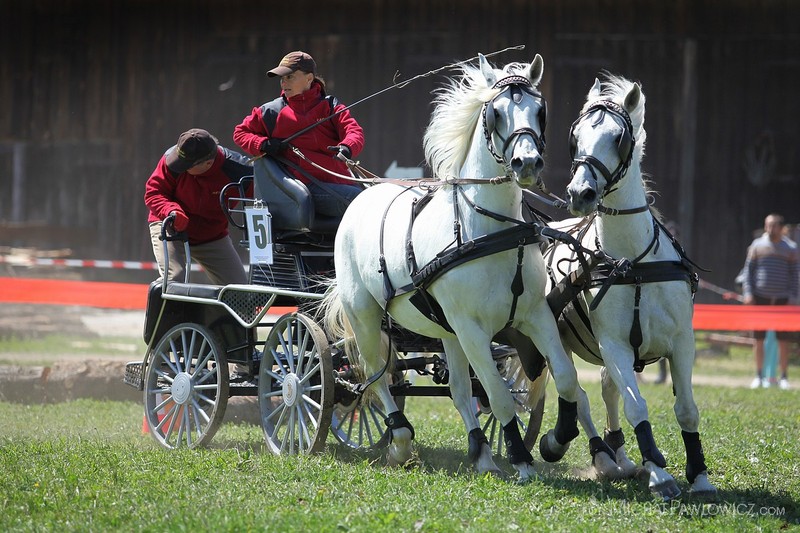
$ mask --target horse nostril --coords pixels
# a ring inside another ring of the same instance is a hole
[[[589,204],[594,203],[595,200],[597,196],[597,193],[592,189],[587,189],[580,195],[582,199],[582,200]]]
[[[529,169],[536,173],[540,173],[544,166],[544,160],[540,155],[534,158],[522,157],[514,157],[510,162],[510,167],[515,173],[520,174]]]

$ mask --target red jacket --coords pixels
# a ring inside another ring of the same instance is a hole
[[[349,147],[354,158],[362,151],[364,144],[363,130],[344,105],[337,102],[331,110],[331,104],[325,97],[321,84],[315,80],[309,90],[287,99],[282,92],[281,97],[286,104],[279,112],[271,136],[264,122],[262,107],[256,107],[234,130],[233,141],[246,152],[255,156],[261,154],[260,146],[263,141],[271,137],[285,139],[297,132],[343,109],[341,113],[291,140],[290,144],[297,148],[311,161],[322,167],[342,175],[349,175],[347,166],[341,161],[333,157],[336,153],[331,151],[327,147],[342,144]],[[316,168],[296,155],[290,150],[284,150],[280,155],[295,163],[320,181],[334,183],[353,184]],[[305,183],[309,181],[298,172],[293,171],[297,178]]]
[[[215,162],[206,173],[195,176],[185,172],[176,175],[168,169],[163,155],[145,185],[144,201],[149,210],[148,223],[164,220],[172,210],[182,210],[189,220],[186,231],[190,245],[201,244],[220,239],[228,235],[228,221],[221,208],[220,201],[220,192],[227,183],[238,182],[242,176],[252,175],[252,164],[247,164],[247,157],[219,146]],[[230,194],[238,194],[234,187]]]

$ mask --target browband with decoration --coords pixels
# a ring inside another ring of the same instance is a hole
[[[512,75],[503,78],[497,81],[492,87],[492,89],[503,88],[510,85],[517,84],[526,85],[532,87],[531,81],[527,78],[523,76],[519,75]]]

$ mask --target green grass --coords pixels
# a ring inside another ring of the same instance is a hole
[[[352,451],[329,438],[325,451],[318,456],[276,457],[266,451],[259,426],[223,424],[209,449],[169,451],[160,448],[150,436],[141,436],[142,408],[140,404],[82,400],[69,403],[29,406],[0,402],[0,531],[480,531],[775,531],[800,528],[800,442],[800,392],[701,386],[694,389],[701,412],[701,432],[711,480],[721,491],[714,502],[693,500],[683,474],[685,460],[680,434],[672,412],[671,388],[646,384],[642,388],[650,409],[654,435],[684,493],[676,502],[663,503],[650,494],[644,480],[600,481],[585,478],[590,462],[585,439],[581,434],[560,464],[547,465],[534,453],[541,480],[521,486],[514,483],[512,470],[505,460],[497,460],[510,479],[473,475],[465,461],[466,441],[462,423],[448,398],[408,398],[406,412],[416,429],[417,466],[408,470],[387,468],[381,451]],[[586,382],[596,424],[603,427],[598,384]],[[550,383],[544,428],[555,424],[554,391]],[[626,424],[630,457],[639,458],[632,431]]]
[[[110,336],[77,338],[71,335],[62,335],[54,334],[38,336],[31,338],[12,335],[0,337],[0,364],[13,364],[38,365],[49,364],[60,358],[71,355],[96,356],[130,356],[132,360],[141,358],[147,347],[141,338],[117,337]],[[14,354],[13,358],[3,354]]]

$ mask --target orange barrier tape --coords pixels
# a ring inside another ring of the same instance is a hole
[[[0,277],[0,302],[67,305],[120,309],[142,310],[146,307],[148,285],[119,283]],[[791,331],[800,331],[800,306],[760,306],[729,304],[696,304],[694,308],[693,325],[694,330],[727,331],[760,330]],[[270,314],[284,314],[297,310],[293,307],[273,307]]]
[[[145,310],[149,285],[139,284],[41,279],[0,277],[0,302],[82,306],[114,309]],[[296,307],[274,307],[270,309],[270,314],[280,315],[295,311]]]
[[[800,331],[800,306],[766,306],[715,304],[697,304],[694,306],[693,325],[694,330],[738,331],[749,330]]]
[[[146,305],[148,285],[104,282],[90,282],[66,280],[16,278],[2,277],[0,281],[0,301],[7,302],[41,304],[72,305],[104,308],[125,309],[144,309]]]

